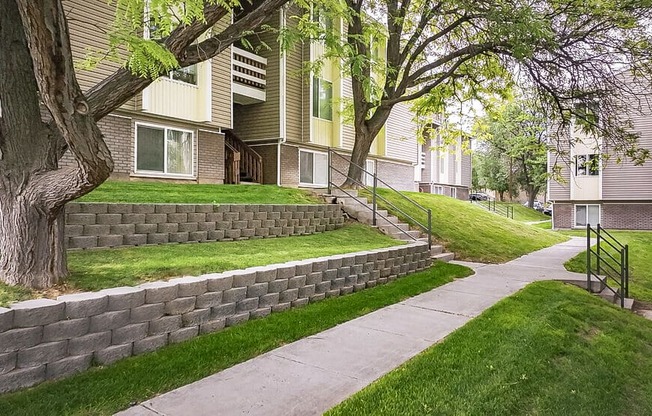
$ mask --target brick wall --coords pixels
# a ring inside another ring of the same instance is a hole
[[[114,170],[111,178],[118,179],[128,178],[129,174],[133,171],[134,161],[134,156],[133,152],[134,146],[134,134],[132,128],[132,121],[130,118],[108,115],[98,122],[99,127],[104,136],[104,139],[112,155],[114,162]],[[60,161],[60,166],[70,166],[76,163],[68,151]]]
[[[621,203],[615,204],[604,203],[601,207],[601,225],[606,228],[617,229],[646,230],[652,230],[652,203],[630,204]]]
[[[60,296],[57,300],[41,299],[17,303],[8,308],[0,308],[0,394],[87,370],[94,363],[106,365],[126,357],[156,350],[166,345],[179,342],[275,312],[382,284],[412,272],[422,270],[430,265],[430,255],[427,243],[419,242],[404,246],[319,258],[194,277],[186,277],[128,287],[114,288],[92,293],[83,293]]]
[[[213,133],[200,130],[198,133],[198,183],[223,184],[225,171],[224,138],[224,134]]]
[[[70,203],[66,207],[66,240],[68,249],[82,249],[100,247],[138,246],[140,245],[191,242],[242,240],[246,239],[309,234],[331,230],[341,227],[344,221],[340,205],[249,205],[131,204]]]
[[[281,185],[286,186],[299,186],[299,148],[285,145],[281,147]]]
[[[573,214],[573,204],[555,203],[553,205],[553,220],[552,229],[568,229],[572,227],[574,223]]]
[[[407,165],[380,160],[377,160],[377,169],[378,177],[394,188],[400,191],[418,191],[418,186],[414,179],[414,167]]]

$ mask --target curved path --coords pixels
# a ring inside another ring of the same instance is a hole
[[[397,304],[382,309],[282,347],[121,412],[120,415],[143,416],[166,415],[174,416],[229,415],[319,415],[437,342],[500,300],[514,293],[533,281],[557,279],[585,279],[584,275],[568,272],[563,267],[563,263],[585,249],[586,239],[573,237],[570,241],[540,250],[504,264],[494,265],[457,262],[475,269],[475,275],[455,281]]]

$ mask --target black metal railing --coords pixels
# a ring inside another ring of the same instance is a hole
[[[471,200],[471,202],[499,215],[509,218],[513,219],[514,215],[514,207],[510,204],[497,204],[495,198],[488,197],[486,200]]]
[[[590,292],[591,288],[591,282],[593,278],[597,279],[601,284],[619,298],[621,307],[624,307],[625,298],[629,297],[629,249],[627,244],[623,245],[599,224],[594,230],[589,223],[587,227],[587,287]],[[595,246],[590,245],[592,237],[596,238],[596,242]]]
[[[417,242],[417,239],[407,231],[401,228],[386,216],[378,212],[378,200],[380,200],[388,207],[388,211],[392,211],[399,214],[427,234],[429,248],[432,248],[432,215],[431,210],[424,207],[394,188],[378,177],[375,163],[374,166],[374,172],[370,172],[361,166],[354,163],[348,158],[329,148],[328,155],[328,192],[332,194],[332,189],[335,188],[346,195],[352,198],[371,211],[372,211],[372,225],[376,226],[378,216],[389,224],[411,239]],[[384,188],[389,190],[398,195],[410,203],[413,207],[427,215],[427,225],[420,222],[377,192],[378,184],[382,184]],[[337,184],[333,182],[333,172],[337,173],[345,179],[349,179],[362,189],[371,193],[372,197],[372,203],[370,207],[362,201],[353,193]],[[370,186],[359,180],[348,175],[348,169],[345,173],[333,165],[334,156],[346,162],[345,166],[352,164],[361,170],[363,175],[365,175],[372,180],[372,185]]]

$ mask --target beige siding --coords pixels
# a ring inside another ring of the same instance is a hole
[[[472,184],[472,160],[471,155],[464,150],[462,150],[461,162],[462,164],[461,175],[461,185],[471,188]]]
[[[233,125],[232,114],[233,103],[232,105],[232,95],[231,86],[232,80],[231,69],[232,61],[231,52],[232,48],[230,47],[211,60],[211,81],[212,104],[211,113],[212,117],[211,124],[230,129]],[[225,16],[216,26],[216,30],[222,30],[230,24],[231,16]]]
[[[307,81],[308,77],[304,77],[302,70],[302,61],[303,47],[307,48],[309,44],[297,44],[295,48],[287,52],[286,59],[286,139],[293,141],[302,141],[303,137],[303,127],[304,121],[303,114],[304,92],[304,85]],[[289,24],[293,20],[288,20]]]
[[[648,200],[652,200],[652,162],[649,161],[640,166],[636,166],[629,160],[619,164],[612,158],[602,172],[602,200],[640,200],[644,199]],[[639,145],[644,148],[652,150],[652,111],[648,109],[645,114],[634,114],[630,116],[635,130],[640,134]]]
[[[570,200],[570,189],[571,183],[570,168],[567,161],[553,151],[548,153],[548,172],[552,172],[552,171],[556,164],[560,169],[560,176],[559,180],[548,179],[548,199],[555,201],[559,201]],[[568,144],[565,149],[559,149],[562,151],[568,151]]]
[[[302,84],[303,86],[302,118],[304,121],[302,127],[302,142],[309,142],[311,139],[311,118],[312,114],[311,103],[311,76],[308,75],[306,81]],[[309,43],[306,44],[302,51],[303,60],[307,62],[311,61],[311,49]]]
[[[270,49],[262,48],[255,53],[267,59],[266,83],[266,102],[248,105],[234,105],[233,123],[235,132],[241,139],[246,140],[271,139],[280,137],[280,93],[279,89],[280,65],[280,52],[276,33],[267,32],[254,39],[249,39],[255,47],[258,43],[257,39],[269,46]],[[279,25],[279,14],[277,11],[265,24],[275,27]]]
[[[108,44],[106,33],[113,22],[115,14],[115,3],[108,5],[106,0],[69,0],[64,2],[64,8],[68,20],[71,44],[74,59],[77,63],[85,58],[89,50],[102,52],[107,50]],[[77,78],[82,90],[86,91],[107,77],[120,68],[120,64],[105,60],[90,70],[76,69]],[[123,105],[123,109],[134,109],[135,100],[131,99]]]
[[[353,147],[355,139],[355,130],[351,120],[347,123],[343,123],[342,128],[342,147],[345,149],[351,150]],[[346,98],[352,98],[352,82],[350,78],[344,78],[342,81],[342,96]]]
[[[416,127],[413,121],[413,116],[407,105],[400,103],[395,105],[387,121],[386,126],[387,139],[386,143],[387,148],[386,157],[417,163],[417,150]]]

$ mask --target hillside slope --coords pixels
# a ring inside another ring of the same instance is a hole
[[[500,216],[468,202],[440,195],[412,192],[403,193],[423,206],[432,210],[432,224],[433,236],[450,251],[456,252],[456,259],[489,263],[500,263],[508,261],[533,251],[566,241],[567,237]],[[379,189],[378,193],[423,224],[427,224],[427,215],[396,194],[385,189]],[[406,222],[411,222],[397,211],[392,213]],[[388,209],[380,198],[378,205]]]

